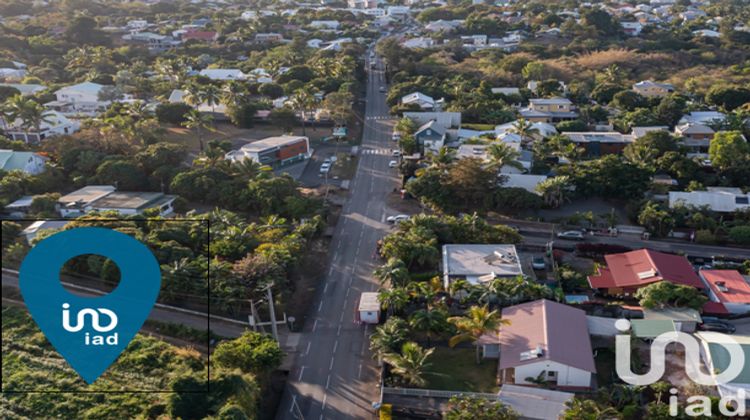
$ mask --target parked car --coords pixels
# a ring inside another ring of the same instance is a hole
[[[391,160],[388,165],[391,168],[396,168],[398,166],[398,162],[395,160]]]
[[[320,168],[320,174],[326,174],[330,172],[331,167],[331,163],[329,162],[325,163],[323,163]]]
[[[584,239],[584,235],[581,231],[571,230],[572,231],[567,231],[561,232],[557,234],[557,237],[562,239],[577,240],[582,240]]]
[[[735,326],[727,322],[705,322],[698,324],[697,328],[702,331],[709,331],[722,333],[729,334],[733,334],[736,330]]]
[[[546,263],[544,257],[539,256],[532,258],[532,268],[535,270],[545,270],[546,266]]]
[[[397,214],[399,215],[390,216],[385,219],[390,223],[397,223],[403,221],[409,220],[410,216],[403,214]]]
[[[383,93],[387,91],[386,90],[385,86],[380,86],[379,91],[379,92]]]
[[[401,155],[401,151],[397,149],[393,149],[392,152],[392,156],[396,157],[400,157]]]

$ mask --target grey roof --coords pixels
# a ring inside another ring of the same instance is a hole
[[[166,195],[160,192],[113,192],[97,200],[91,204],[94,208],[111,209],[134,209],[136,210],[159,206],[172,200],[176,197],[171,195]]]
[[[446,132],[446,128],[443,126],[439,124],[434,120],[432,120],[428,122],[419,127],[415,132],[415,134],[420,133],[425,130],[430,129],[439,135],[444,135]]]
[[[65,205],[79,203],[88,204],[115,191],[115,187],[107,185],[90,185],[63,196],[58,199],[58,203]]]
[[[515,276],[523,274],[515,246],[511,244],[451,244],[443,246],[443,270],[445,275],[452,276],[481,276],[493,273],[497,276]]]
[[[562,135],[566,136],[575,143],[588,143],[592,142],[607,143],[631,143],[635,141],[634,136],[627,134],[623,134],[616,132],[563,132]]]
[[[558,419],[567,408],[565,404],[568,401],[573,399],[575,395],[572,393],[550,390],[534,387],[530,387],[507,384],[503,384],[498,398],[505,404],[509,406],[520,415],[523,419],[530,419],[551,420]]]
[[[282,146],[288,144],[296,143],[302,140],[307,140],[308,137],[283,135],[282,136],[270,137],[243,145],[241,149],[246,152],[260,152]]]

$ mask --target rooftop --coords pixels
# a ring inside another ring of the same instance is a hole
[[[624,134],[617,132],[562,132],[561,134],[567,137],[575,143],[588,143],[592,142],[603,143],[631,143],[635,141],[634,135]]]
[[[663,280],[678,284],[699,288],[703,288],[703,284],[698,277],[689,261],[684,256],[663,253],[646,249],[604,256],[608,267],[602,267],[597,274],[587,277],[592,288],[609,288],[640,287]]]
[[[113,192],[95,201],[92,205],[98,208],[107,209],[141,209],[158,206],[167,202],[176,196],[166,195],[160,192]]]
[[[494,276],[513,277],[523,274],[515,246],[511,244],[492,244],[488,245],[474,244],[452,244],[443,246],[443,271],[446,276],[460,276],[479,277],[494,274]]]
[[[361,294],[359,306],[359,311],[380,311],[380,303],[378,299],[378,293],[374,292],[364,292]]]
[[[750,287],[741,274],[735,270],[702,270],[698,273],[721,303],[750,303]]]
[[[269,149],[301,141],[307,141],[308,138],[303,136],[296,136],[282,135],[284,136],[271,137],[245,144],[240,148],[246,152],[260,152]]]
[[[78,203],[86,205],[115,191],[115,187],[107,185],[90,185],[63,196],[58,199],[58,203],[66,206]]]

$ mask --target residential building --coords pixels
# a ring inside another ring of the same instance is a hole
[[[495,88],[491,88],[491,93],[494,94],[501,94],[507,96],[516,95],[520,95],[520,89],[516,87],[497,87]]]
[[[57,111],[45,111],[44,120],[40,123],[38,132],[35,127],[24,128],[22,120],[17,120],[10,125],[6,131],[5,135],[14,140],[20,140],[26,143],[37,143],[50,137],[72,134],[80,129],[80,122],[69,119],[61,113]]]
[[[44,104],[48,108],[61,113],[66,116],[79,114],[92,116],[104,111],[112,102],[112,100],[101,98],[101,95],[105,93],[107,89],[114,89],[114,86],[107,86],[92,82],[85,82],[74,85],[65,87],[54,92],[57,100]],[[121,95],[120,101],[131,99],[130,95]]]
[[[648,133],[654,131],[668,131],[670,127],[666,126],[644,126],[642,127],[632,127],[631,134],[635,140],[636,140],[644,136]]]
[[[192,40],[206,42],[214,42],[218,37],[218,33],[214,31],[206,31],[195,29],[188,29],[180,32],[180,37],[183,42],[186,42]]]
[[[458,279],[462,279],[475,285],[488,282],[496,278],[513,278],[523,274],[518,255],[514,244],[450,244],[442,246],[442,265],[444,286],[447,290],[452,282]]]
[[[408,106],[413,104],[418,106],[421,110],[439,111],[441,107],[443,100],[436,101],[431,97],[420,92],[413,92],[413,93],[406,95],[401,98],[401,105]]]
[[[450,32],[454,31],[463,25],[464,21],[462,20],[444,20],[440,19],[440,20],[430,22],[425,26],[425,30],[429,32]]]
[[[690,262],[683,256],[668,254],[647,249],[633,251],[616,254],[605,255],[606,266],[601,266],[595,274],[588,276],[588,281],[591,287],[604,294],[611,295],[623,295],[628,296],[633,294],[640,288],[661,281],[666,281],[676,284],[703,289],[704,285],[694,270]]]
[[[35,196],[22,196],[22,197],[7,205],[3,208],[3,212],[10,218],[24,218],[27,214],[30,209],[31,204]]]
[[[378,7],[378,0],[348,0],[347,3],[349,8],[354,9],[374,9]]]
[[[710,299],[709,312],[704,306],[704,313],[708,312],[716,314],[744,314],[750,312],[750,286],[745,278],[741,273],[736,270],[700,270],[699,275],[707,287],[708,293]]]
[[[674,134],[684,138],[687,140],[702,141],[706,142],[706,147],[708,147],[708,143],[713,138],[715,131],[709,126],[699,123],[684,123],[686,124],[676,125]]]
[[[446,132],[447,132],[446,128],[440,124],[435,120],[431,120],[418,128],[414,133],[414,139],[424,153],[426,150],[437,151],[444,146],[447,137]]]
[[[307,25],[312,28],[317,29],[337,30],[340,26],[340,22],[336,20],[313,20]]]
[[[678,124],[682,124],[689,123],[698,124],[709,125],[717,123],[721,123],[726,120],[726,115],[724,113],[717,111],[694,111],[684,115],[679,121]]]
[[[705,207],[712,211],[722,213],[729,213],[744,210],[750,208],[750,194],[744,193],[739,188],[723,187],[708,187],[706,191],[695,191],[687,192],[669,191],[669,204],[670,208],[685,206],[698,208]]]
[[[644,321],[652,322],[655,321],[660,322],[669,321],[673,326],[675,331],[689,332],[691,333],[695,331],[698,324],[702,322],[702,318],[697,310],[689,308],[683,308],[663,307],[665,308],[652,309],[642,308]]]
[[[662,83],[654,82],[650,80],[642,81],[636,83],[632,86],[632,90],[644,97],[663,97],[675,91],[674,86],[670,84],[666,83]]]
[[[117,192],[113,186],[99,185],[85,187],[61,197],[58,201],[58,209],[62,217],[77,217],[90,212],[115,211],[122,215],[138,215],[149,209],[159,209],[159,215],[168,217],[173,211],[172,204],[177,197],[159,192]]]
[[[44,172],[46,163],[49,159],[46,157],[34,152],[16,151],[4,149],[0,149],[0,170],[5,171],[19,170],[31,175],[36,175]]]
[[[261,44],[276,43],[283,41],[283,36],[278,33],[257,33],[254,38],[255,43]]]
[[[245,80],[248,77],[241,70],[237,69],[224,69],[213,68],[209,69],[204,69],[199,72],[199,75],[206,77],[212,80],[219,81]]]
[[[626,34],[630,36],[638,36],[642,32],[643,26],[638,20],[634,22],[620,22],[621,27]]]
[[[629,144],[634,142],[635,138],[630,134],[622,134],[618,132],[563,132],[562,135],[568,137],[573,143],[584,148],[588,156],[595,157],[610,154],[619,154]]]
[[[238,150],[231,151],[226,154],[226,159],[236,162],[248,159],[252,160],[263,165],[268,165],[272,167],[278,167],[307,159],[310,157],[309,139],[303,136],[295,136],[283,135],[285,136],[271,137],[257,141],[245,144]]]
[[[123,40],[134,43],[145,44],[151,51],[158,52],[167,50],[176,47],[182,43],[170,36],[152,33],[153,32],[136,32],[129,34],[123,35]]]
[[[403,117],[411,119],[418,126],[424,125],[430,121],[435,120],[440,125],[447,128],[455,128],[457,129],[461,127],[461,112],[404,112]]]
[[[530,127],[531,129],[531,136],[538,140],[559,134],[554,125],[544,122],[533,122]],[[505,133],[510,133],[515,132],[520,122],[518,120],[504,124],[495,126],[494,130],[498,136],[502,135]]]
[[[405,48],[414,49],[424,49],[429,48],[435,45],[435,41],[431,38],[425,37],[417,37],[404,40],[401,45]]]
[[[387,11],[387,15],[390,16],[397,18],[401,18],[405,16],[408,16],[410,12],[410,8],[407,6],[388,6],[386,10]]]
[[[536,385],[528,379],[538,379],[560,389],[584,390],[592,387],[592,376],[596,371],[585,311],[548,300],[543,299],[502,309],[502,319],[509,321],[509,325],[504,325],[499,332],[499,363],[498,370],[499,382],[503,384]]]
[[[57,230],[61,230],[69,223],[68,221],[52,220],[40,220],[36,221],[24,229],[20,234],[24,235],[28,244],[31,245],[37,234],[43,231],[53,229]]]
[[[554,123],[569,120],[573,120],[578,118],[578,113],[575,111],[571,101],[565,98],[550,98],[546,99],[529,99],[530,104],[529,107],[519,111],[520,116],[531,122],[537,122]]]
[[[22,68],[0,68],[0,80],[7,82],[19,82],[24,79],[27,73],[27,70]]]

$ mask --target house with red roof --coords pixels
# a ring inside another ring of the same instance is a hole
[[[737,270],[702,270],[698,273],[707,287],[709,299],[703,309],[704,313],[720,315],[729,314],[742,314],[750,312],[750,286],[744,277]]]
[[[592,384],[592,376],[596,371],[585,311],[567,305],[543,299],[505,308],[502,312],[502,318],[511,322],[499,329],[500,355],[498,370],[499,382],[503,384],[532,385],[536,383],[528,379],[540,379],[557,388],[575,390],[589,389]]]
[[[214,42],[218,37],[218,33],[215,31],[210,31],[192,30],[193,29],[185,31],[187,32],[182,33],[181,38],[184,41],[192,40],[196,40],[208,42]]]
[[[667,281],[675,284],[689,286],[701,289],[706,288],[688,260],[682,256],[664,253],[645,249],[605,256],[606,267],[600,267],[597,273],[588,277],[589,285],[603,294],[614,295],[631,295],[640,288],[661,281]]]

